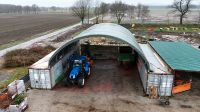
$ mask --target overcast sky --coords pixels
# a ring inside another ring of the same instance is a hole
[[[36,4],[40,6],[46,6],[44,7],[52,6],[65,7],[69,7],[73,5],[74,1],[77,1],[75,0],[0,0],[0,4],[7,4],[24,5],[29,5]],[[139,3],[147,5],[169,5],[175,0],[121,0],[124,2],[130,4],[135,4],[135,5]],[[111,3],[115,1],[116,0],[98,0],[101,1],[108,3]],[[193,0],[193,4],[200,4],[200,0]]]

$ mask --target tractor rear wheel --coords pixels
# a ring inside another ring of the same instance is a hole
[[[67,87],[71,86],[71,84],[68,78],[65,78],[64,81],[64,85]]]

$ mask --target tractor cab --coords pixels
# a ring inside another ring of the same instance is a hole
[[[82,60],[74,60],[73,67],[80,67],[82,64]]]
[[[67,86],[71,85],[74,84],[72,85],[78,84],[79,87],[83,87],[85,84],[85,78],[90,75],[90,63],[88,61],[86,56],[82,56],[72,55],[72,57],[70,57],[70,64],[69,75],[65,78],[65,82]]]

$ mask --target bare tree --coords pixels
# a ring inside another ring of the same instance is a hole
[[[29,6],[24,6],[23,9],[24,12],[28,14],[29,12],[30,14],[31,8],[30,6]]]
[[[190,11],[191,5],[191,1],[193,0],[174,0],[174,2],[172,6],[172,8],[175,10],[172,12],[178,12],[177,16],[178,15],[180,19],[180,24],[183,24],[183,18],[187,16],[185,15]]]
[[[141,12],[142,8],[142,6],[143,5],[139,4],[137,6],[137,18],[140,19],[141,18],[141,14],[142,10]]]
[[[123,3],[121,2],[123,1],[115,1],[115,3],[111,4],[110,8],[111,12],[112,13],[116,16],[118,23],[119,24],[120,24],[123,18],[124,17],[127,10],[127,5]]]
[[[39,7],[35,4],[33,4],[31,8],[33,10],[31,11],[35,13],[35,14],[39,11]]]
[[[143,24],[147,19],[149,17],[149,13],[150,11],[148,6],[143,5],[142,7],[141,14],[141,18]]]
[[[38,5],[26,6],[17,5],[5,4],[0,4],[0,13],[20,13],[18,14],[25,13],[29,13],[34,12],[37,11],[35,12],[41,11],[41,7],[36,6]],[[48,8],[44,7],[42,8],[43,12],[44,10],[47,11],[47,9]]]
[[[127,14],[128,12],[128,16],[130,19],[131,22],[135,17],[135,9],[136,9],[134,5],[129,5],[128,8]]]
[[[79,0],[75,2],[74,6],[71,7],[73,8],[71,8],[75,16],[79,17],[83,25],[84,21],[85,17],[86,17],[87,11],[87,5],[88,7],[87,2],[86,0]]]
[[[22,6],[18,5],[18,7],[17,5],[15,9],[17,13],[22,13]]]
[[[96,24],[100,23],[99,22],[100,10],[100,4],[98,0],[96,0],[95,3],[94,14],[96,18]]]
[[[109,10],[109,5],[103,2],[101,2],[100,7],[100,13],[102,18],[101,19],[103,24],[103,20],[105,15]]]
[[[56,10],[57,12],[57,10],[56,6],[51,6],[49,9],[55,12]]]
[[[87,3],[87,14],[88,18],[87,16],[88,20],[88,25],[89,23],[90,13],[91,3],[92,5],[92,0],[85,0]]]
[[[198,21],[197,19],[199,27],[200,29],[200,11],[197,13],[199,13],[198,17]]]

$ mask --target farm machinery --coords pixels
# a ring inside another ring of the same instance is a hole
[[[75,85],[79,85],[77,86],[81,88],[84,87],[86,78],[90,75],[90,63],[87,58],[86,56],[82,56],[72,55],[69,59],[69,71],[67,77],[64,79],[66,86]]]

